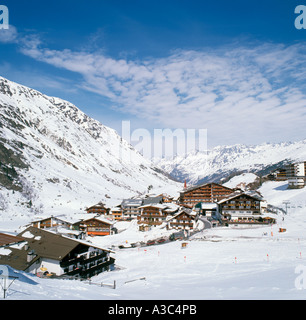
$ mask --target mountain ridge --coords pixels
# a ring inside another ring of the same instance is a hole
[[[200,184],[208,181],[215,182],[222,182],[227,176],[246,172],[255,173],[261,175],[269,173],[272,170],[283,167],[287,164],[293,162],[306,160],[306,139],[295,142],[266,143],[250,146],[242,144],[236,144],[232,146],[217,146],[206,152],[195,152],[192,154],[177,157],[171,160],[163,159],[156,162],[160,168],[178,180],[183,182],[185,180],[191,184]]]
[[[38,213],[72,211],[83,211],[86,206],[102,201],[109,205],[120,204],[120,199],[146,193],[148,186],[153,186],[153,190],[163,190],[176,192],[180,188],[180,184],[171,180],[123,139],[112,129],[91,118],[70,102],[56,97],[50,97],[38,91],[0,77],[0,192],[0,210],[15,212],[21,208]]]

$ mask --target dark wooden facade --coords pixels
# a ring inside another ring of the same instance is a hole
[[[195,219],[194,215],[192,215],[185,211],[181,211],[181,212],[177,214],[172,218],[168,221],[168,229],[188,230],[193,230]]]
[[[148,205],[140,207],[141,212],[139,216],[137,217],[138,223],[139,224],[146,224],[151,226],[155,226],[160,225],[166,220],[167,215],[164,209],[168,207],[157,204],[155,205]]]
[[[233,193],[233,189],[231,189],[222,185],[215,183],[208,183],[206,184],[186,189],[180,193],[180,202],[186,205],[194,206],[200,202],[216,202],[224,198],[232,193]]]
[[[219,209],[221,213],[225,218],[232,219],[239,221],[257,219],[260,215],[260,199],[243,193],[241,194],[233,195],[227,198],[220,201],[219,204]]]
[[[36,228],[31,226],[19,233],[17,241],[22,238],[25,243],[22,249],[16,247],[14,243],[8,247],[11,252],[10,254],[0,255],[0,264],[6,264],[15,269],[24,271],[41,276],[47,275],[55,277],[58,276],[72,276],[86,278],[93,276],[99,273],[113,268],[115,260],[111,255],[112,251],[101,248],[86,242],[68,238],[47,230]]]
[[[46,229],[54,227],[58,227],[71,228],[72,226],[72,224],[59,218],[52,216],[50,216],[50,217],[32,222],[31,224],[32,226],[37,228]]]
[[[92,213],[101,215],[105,215],[108,214],[109,210],[109,208],[106,208],[104,204],[103,203],[99,203],[97,204],[92,206],[86,209],[87,214],[88,213]]]
[[[103,236],[110,235],[111,233],[112,223],[105,220],[99,219],[99,217],[96,217],[85,220],[84,220],[78,223],[78,228],[83,231],[84,231],[90,236]]]

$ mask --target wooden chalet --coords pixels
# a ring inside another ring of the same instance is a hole
[[[258,220],[261,215],[261,211],[260,204],[263,199],[258,196],[252,195],[242,192],[235,192],[226,198],[219,201],[218,203],[220,212],[224,218],[230,221],[243,222],[254,222],[258,221]]]
[[[167,227],[168,229],[185,230],[192,230],[194,229],[194,225],[196,221],[195,216],[195,214],[193,214],[185,210],[183,210],[181,211],[172,217],[167,221]]]
[[[104,236],[113,234],[112,230],[113,222],[105,218],[103,218],[98,216],[96,217],[92,217],[88,219],[85,219],[76,223],[76,226],[78,226],[79,230],[85,231],[88,236]]]
[[[184,189],[180,194],[180,202],[186,205],[193,206],[199,203],[199,202],[210,203],[216,202],[222,199],[231,194],[235,190],[216,183],[207,183],[202,185],[201,185]]]
[[[69,237],[77,239],[83,239],[85,238],[85,234],[82,230],[78,230],[78,228],[75,228],[75,222],[71,221],[64,220],[58,217],[51,216],[51,217],[46,218],[39,220],[33,221],[30,225],[37,228],[50,230]]]
[[[86,208],[86,212],[89,214],[93,213],[94,214],[104,215],[108,214],[109,210],[109,208],[105,207],[105,205],[101,202],[99,202],[99,203],[88,208]]]
[[[59,227],[70,228],[72,227],[72,223],[71,223],[60,218],[55,216],[51,216],[46,218],[45,218],[31,222],[31,226],[42,229],[47,228]]]
[[[73,239],[42,229],[36,228],[31,226],[17,235],[24,240],[24,245],[18,247],[14,245],[7,247],[7,254],[0,254],[0,264],[6,264],[16,269],[39,275],[58,276],[72,276],[84,278],[88,278],[106,270],[110,270],[114,264],[115,260],[111,255],[112,251],[104,249],[86,242]]]
[[[169,213],[169,206],[166,204],[148,204],[140,207],[141,212],[137,219],[138,219],[138,224],[143,224],[147,225],[154,226],[154,227],[160,225],[164,222],[165,222],[168,215],[171,214],[171,210]]]

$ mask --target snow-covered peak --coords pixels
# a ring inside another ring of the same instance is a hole
[[[302,161],[306,161],[306,140],[296,142],[266,143],[258,145],[250,146],[238,144],[231,146],[218,146],[206,152],[200,152],[191,154],[184,157],[178,157],[171,161],[163,159],[158,163],[159,167],[176,178],[182,181],[185,179],[190,183],[195,184],[209,180],[220,181],[221,178],[226,178],[228,174],[243,172],[262,172],[266,169],[271,168],[278,164],[281,165],[287,162]]]
[[[112,129],[91,118],[71,103],[60,98],[50,97],[30,88],[23,86],[0,77],[0,151],[5,155],[2,159],[0,166],[0,194],[6,192],[11,193],[11,201],[7,201],[6,207],[16,207],[18,202],[23,203],[39,212],[54,211],[79,211],[100,201],[113,205],[120,203],[120,199],[142,194],[147,192],[149,185],[160,192],[175,193],[179,189],[179,185],[155,170],[150,161],[146,159]],[[17,191],[13,195],[12,190]]]

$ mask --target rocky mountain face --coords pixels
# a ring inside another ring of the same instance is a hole
[[[83,211],[85,207],[101,201],[109,205],[119,204],[121,199],[145,193],[150,185],[151,191],[175,192],[180,188],[180,184],[176,183],[164,175],[161,170],[156,168],[113,130],[86,115],[74,105],[61,99],[47,96],[37,91],[0,77],[0,211],[10,213],[24,210],[28,212],[55,214],[59,212],[76,211]]]

